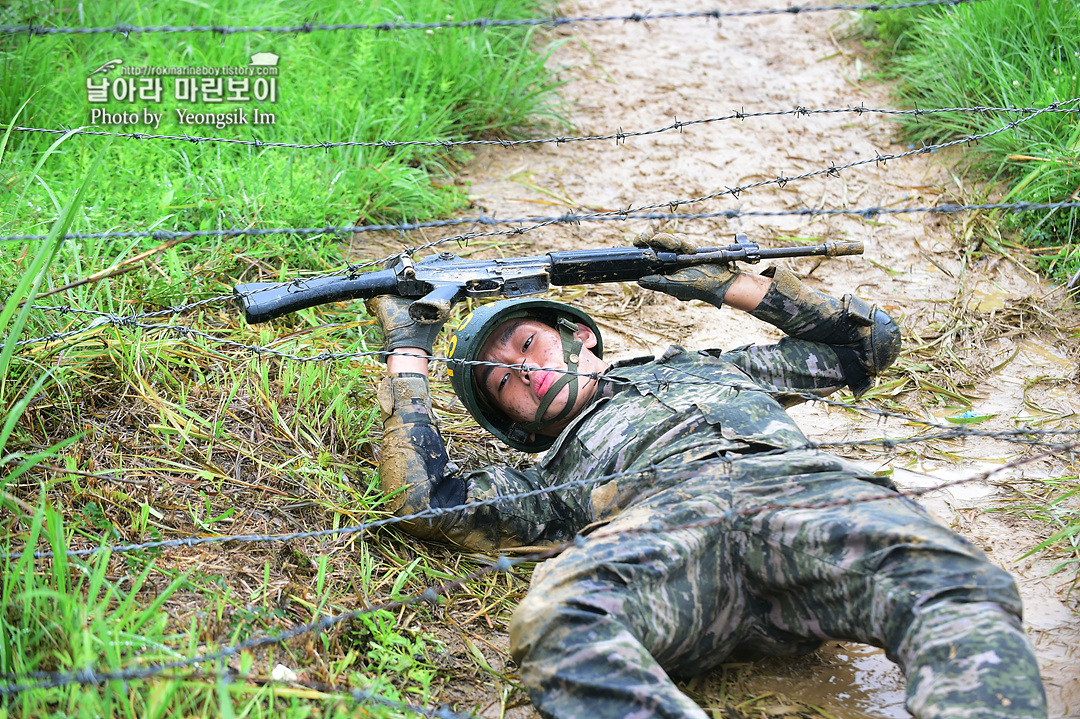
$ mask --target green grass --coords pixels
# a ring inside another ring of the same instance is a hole
[[[19,124],[38,128],[90,127],[93,106],[115,114],[132,109],[167,113],[157,132],[293,142],[459,139],[519,135],[540,122],[556,120],[555,83],[544,68],[543,45],[528,29],[392,32],[241,33],[220,38],[209,33],[24,37],[0,37],[0,119],[11,120],[25,101]],[[72,228],[77,231],[319,226],[435,218],[465,204],[465,195],[449,181],[456,156],[437,148],[348,147],[325,150],[264,149],[208,143],[124,140],[116,143],[104,160],[108,171],[96,182]],[[322,23],[525,16],[537,10],[530,0],[414,0],[408,3],[242,2],[211,9],[199,2],[164,6],[127,1],[83,6],[85,25],[112,25],[119,18],[136,24],[297,24],[315,17]],[[173,99],[172,78],[163,78],[162,101],[88,103],[86,84],[89,74],[108,60],[121,58],[126,66],[242,66],[258,51],[279,54],[278,102],[192,104]],[[77,180],[100,139],[83,137],[68,142],[41,173],[33,165],[55,136],[13,133],[0,175],[8,215],[0,218],[0,231],[36,232],[51,224],[59,208],[57,202]],[[332,252],[330,240],[285,237],[263,245],[242,239],[201,243],[196,251],[211,271],[220,268],[214,258],[248,252],[307,265]],[[102,268],[104,262],[154,246],[152,239],[139,242],[94,242],[71,248],[72,273]],[[178,124],[176,109],[225,113],[240,108],[274,113],[274,125],[195,126]],[[37,4],[0,10],[4,21],[72,25],[78,18],[65,4]],[[204,274],[169,288],[169,297],[205,290]],[[146,125],[92,126],[96,130],[156,132]],[[0,248],[0,263],[17,257],[20,247]],[[0,273],[0,291],[10,288],[10,271]]]
[[[403,238],[358,237],[350,251],[336,238],[288,237],[189,240],[165,246],[157,240],[56,241],[67,231],[302,227],[435,218],[465,207],[467,195],[452,179],[465,154],[427,148],[256,149],[230,145],[18,133],[4,129],[0,146],[0,234],[52,234],[48,241],[0,243],[0,522],[0,551],[17,553],[0,565],[0,673],[121,669],[190,656],[416,591],[476,568],[466,558],[421,544],[390,530],[349,537],[34,561],[19,551],[235,533],[275,534],[343,527],[383,516],[376,472],[378,415],[373,388],[383,369],[373,362],[296,363],[207,342],[101,324],[70,341],[15,348],[15,340],[88,325],[92,317],[26,310],[21,301],[131,314],[227,293],[235,283],[337,269],[349,259],[375,259],[396,250]],[[458,30],[277,34],[0,37],[0,116],[4,123],[49,128],[90,126],[85,78],[108,59],[121,58],[127,66],[245,66],[256,51],[280,54],[279,101],[245,106],[275,113],[276,123],[258,127],[259,140],[294,142],[460,139],[525,136],[559,120],[555,81],[544,65],[549,46],[534,30]],[[219,681],[217,666],[175,672],[150,680],[36,690],[0,699],[0,716],[402,716],[401,711],[353,702],[351,687],[420,705],[447,702],[468,713],[499,684],[502,702],[513,700],[515,682],[492,669],[471,640],[459,641],[455,621],[504,630],[511,600],[525,590],[522,578],[505,576],[478,581],[437,609],[422,605],[397,613],[380,612],[325,632],[243,654],[229,663],[233,681]],[[28,1],[0,7],[0,24],[299,24],[526,17],[547,11],[528,0],[415,0],[398,3],[183,2],[166,6],[124,0],[83,6]],[[219,302],[171,319],[220,337],[303,355],[372,349],[371,321],[354,306],[331,306],[302,311],[269,327],[247,327],[233,306]],[[156,132],[251,139],[252,126],[182,127],[170,118]],[[478,431],[451,409],[447,434],[458,441]],[[301,684],[264,683],[279,662],[299,672]],[[109,268],[118,273],[57,294],[38,296]],[[135,102],[158,113],[178,107],[167,84],[161,104]],[[239,106],[198,104],[193,111],[229,112]],[[92,129],[154,132],[145,126],[100,126]],[[132,108],[111,101],[110,112]]]
[[[875,18],[881,58],[886,74],[898,81],[897,96],[903,104],[928,108],[966,106],[1040,107],[1080,96],[1080,13],[1075,3],[1040,0],[993,0],[943,9],[881,13]],[[1076,115],[1046,114],[1012,131],[1000,134],[968,148],[966,155],[988,180],[1000,180],[1005,188],[1002,201],[1051,202],[1075,199],[1080,188],[1080,122]],[[1044,271],[1064,280],[1080,269],[1080,246],[1072,239],[1080,219],[1080,211],[1069,210],[1052,213],[1032,212],[1001,216],[1002,225],[1021,243],[1036,249]],[[998,128],[1006,119],[996,115],[949,113],[921,117],[905,125],[905,134],[913,141],[935,142]]]
[[[157,565],[128,555],[118,562],[107,552],[86,559],[61,556],[72,538],[61,512],[43,505],[29,518],[30,542],[35,544],[39,538],[60,557],[37,565],[29,552],[8,564],[0,582],[3,611],[0,615],[0,673],[27,676],[35,672],[73,672],[90,666],[99,674],[179,661],[197,648],[204,652],[207,633],[221,635],[221,644],[233,644],[282,615],[275,609],[248,606],[234,611],[228,590],[209,603],[205,613],[181,627],[166,609],[175,596],[189,590],[211,597],[216,583],[194,571],[178,574],[155,586],[154,577],[162,573]],[[130,717],[197,716],[310,716],[315,705],[327,716],[357,716],[356,702],[341,688],[310,689],[246,684],[245,677],[261,675],[255,653],[245,651],[229,663],[238,679],[222,680],[219,666],[169,672],[150,682],[112,680],[85,686],[76,685],[22,692],[4,701],[4,709],[14,716]],[[425,701],[436,673],[430,659],[432,637],[426,633],[402,630],[392,613],[380,609],[361,617],[334,635],[320,634],[313,641],[323,656],[334,659],[326,671],[349,676],[352,685],[375,691],[391,701]],[[326,558],[320,558],[314,581],[320,599],[312,612],[316,617],[329,608]],[[261,661],[298,666],[298,657],[292,652],[271,650]],[[370,704],[368,716],[396,716],[392,710]],[[5,541],[3,551],[14,548]]]
[[[32,100],[20,120],[23,125],[49,128],[90,125],[92,106],[115,113],[138,108],[167,113],[157,132],[294,142],[458,139],[496,133],[513,134],[542,118],[553,119],[552,83],[543,67],[543,54],[533,52],[529,31],[508,29],[499,31],[315,32],[309,34],[243,33],[219,38],[208,33],[182,34],[10,37],[0,40],[0,117],[11,119],[24,99]],[[219,227],[229,223],[267,225],[426,217],[456,206],[462,198],[431,184],[431,174],[445,172],[447,155],[431,148],[338,148],[331,151],[256,150],[220,145],[130,141],[119,143],[107,161],[112,170],[89,202],[85,228],[118,219],[120,205],[127,225],[159,223],[184,228]],[[387,2],[357,4],[333,3],[242,2],[211,10],[201,3],[182,3],[167,10],[126,0],[118,4],[85,6],[85,25],[111,25],[118,18],[141,24],[296,24],[315,17],[322,23],[440,20],[449,17],[523,17],[534,9],[528,0],[415,0],[403,5]],[[279,54],[278,102],[192,104],[172,98],[171,78],[163,79],[162,101],[87,103],[87,75],[106,61],[121,58],[124,66],[242,66],[258,51]],[[277,117],[274,125],[180,126],[174,112],[185,107],[198,112],[260,109]],[[50,138],[23,135],[15,140],[9,171],[22,180],[19,151],[41,149]],[[49,186],[72,180],[85,149],[79,149],[50,171]],[[20,210],[49,214],[49,193],[41,186]],[[71,23],[76,19],[58,4],[55,13],[36,16],[36,23]],[[97,128],[155,132],[142,124]],[[13,20],[29,21],[34,15],[10,11]]]
[[[867,19],[872,25],[872,43],[884,75],[896,83],[899,102],[924,108],[975,106],[1041,107],[1080,96],[1080,12],[1076,3],[1039,0],[994,0],[947,8],[927,8],[875,14]],[[1009,132],[1002,133],[965,149],[965,158],[984,181],[1003,187],[1000,201],[1053,202],[1080,198],[1080,119],[1073,115],[1047,113]],[[1080,218],[1076,209],[1057,212],[997,214],[995,224],[1019,243],[1031,249],[1041,268],[1053,278],[1063,282],[1080,271],[1080,245],[1074,238]],[[1058,562],[1056,570],[1075,569],[1080,522],[1074,507],[1076,491],[1075,478],[1063,478],[1009,503],[1008,510],[1045,523],[1047,538],[1031,550]],[[903,131],[911,142],[936,142],[995,129],[1012,117],[958,113],[926,115],[906,124]]]
[[[1080,493],[1080,478],[1074,475],[1032,482],[1032,492],[1017,492],[1023,498],[1013,503],[1012,511],[1042,521],[1053,528],[1053,534],[1031,550],[1024,558],[1041,553],[1058,562],[1053,572],[1070,569],[1080,576],[1080,508],[1076,507],[1075,499]]]

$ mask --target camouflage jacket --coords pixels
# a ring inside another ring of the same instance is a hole
[[[846,384],[842,360],[830,345],[785,338],[775,345],[746,347],[726,353],[714,351],[690,352],[673,346],[660,359],[644,358],[614,363],[604,375],[596,396],[533,467],[523,470],[499,465],[461,474],[449,461],[431,411],[426,376],[400,375],[384,380],[379,395],[384,417],[384,438],[380,465],[384,490],[394,493],[390,508],[399,516],[423,513],[436,515],[406,521],[406,529],[416,535],[482,551],[565,542],[591,523],[608,518],[634,502],[664,489],[663,470],[736,453],[799,448],[809,441],[783,408],[802,399],[797,394],[827,395]]]

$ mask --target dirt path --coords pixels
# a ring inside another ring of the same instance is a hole
[[[1075,422],[1080,400],[1075,382],[1077,350],[1054,332],[1036,327],[1049,291],[1007,259],[965,262],[957,241],[971,229],[964,217],[886,216],[874,222],[852,219],[753,218],[668,224],[665,229],[685,232],[704,245],[743,232],[764,243],[781,243],[791,237],[864,240],[864,258],[790,264],[817,287],[835,294],[855,292],[903,319],[909,345],[944,337],[909,361],[923,362],[909,374],[979,381],[971,393],[977,413],[997,415],[980,428],[1010,429],[1014,418]],[[564,31],[565,43],[551,61],[562,69],[576,133],[642,130],[730,112],[889,105],[886,88],[860,76],[867,69],[851,47],[837,41],[847,14],[822,13],[723,20],[722,24],[697,20],[631,24],[591,24]],[[725,122],[631,140],[480,152],[463,173],[477,207],[498,217],[559,214],[567,209],[609,210],[705,195],[725,187],[798,174],[905,149],[892,142],[894,125],[875,116],[844,114]],[[1001,497],[1016,495],[985,482],[939,495],[926,504],[1017,576],[1026,600],[1028,625],[1038,649],[1054,717],[1080,716],[1080,624],[1063,579],[1043,576],[1051,564],[1018,559],[1037,541],[1036,531],[1011,515],[983,513]],[[776,331],[740,313],[690,306],[633,287],[612,286],[564,294],[597,315],[615,356],[645,353],[674,342],[690,347],[731,346],[776,338]],[[772,210],[802,207],[923,206],[970,197],[971,188],[950,173],[941,156],[920,156],[778,187],[774,185],[688,209],[706,212],[729,208]],[[806,659],[767,662],[741,674],[738,682],[748,692],[779,691],[842,716],[904,717],[901,673],[878,651],[835,645]],[[890,467],[903,487],[968,475],[1016,456],[1018,447],[987,439],[897,453],[857,455],[876,468]],[[589,223],[531,233],[530,255],[552,250],[625,244],[646,226],[640,223]],[[900,422],[876,423],[853,413],[810,407],[797,410],[800,422],[815,439],[859,438],[908,433]],[[658,0],[647,7],[653,12],[773,7],[773,0],[681,4]],[[937,420],[964,410],[936,405],[940,393],[910,393],[900,404]],[[620,14],[642,9],[629,4],[587,0],[563,13]],[[1010,472],[1009,478],[1076,474],[1060,462],[1046,461]],[[708,694],[710,677],[690,687]]]

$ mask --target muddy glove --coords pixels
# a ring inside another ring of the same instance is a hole
[[[727,290],[739,275],[739,271],[734,265],[722,264],[708,264],[678,270],[664,275],[652,275],[641,278],[637,284],[647,289],[663,292],[684,301],[695,299],[707,302],[717,307],[721,307]],[[674,252],[680,254],[694,254],[698,249],[684,237],[667,233],[660,233],[650,236],[644,233],[634,240],[634,245],[640,247],[649,247],[660,252]]]
[[[381,295],[367,300],[365,304],[369,314],[377,319],[383,331],[384,342],[383,349],[388,352],[401,347],[414,347],[423,349],[428,355],[432,354],[434,342],[444,323],[440,322],[425,324],[415,322],[410,316],[408,311],[413,300],[393,295]]]

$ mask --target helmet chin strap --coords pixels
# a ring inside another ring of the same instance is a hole
[[[582,341],[573,336],[578,329],[576,324],[564,318],[559,318],[557,329],[561,339],[564,355],[564,361],[567,365],[567,373],[563,375],[549,387],[539,405],[533,422],[515,425],[525,432],[532,433],[542,430],[566,418],[572,411],[576,403],[579,387],[579,375],[576,374],[583,345]],[[545,421],[543,418],[551,404],[565,386],[569,386],[569,393],[565,406],[556,416]]]

